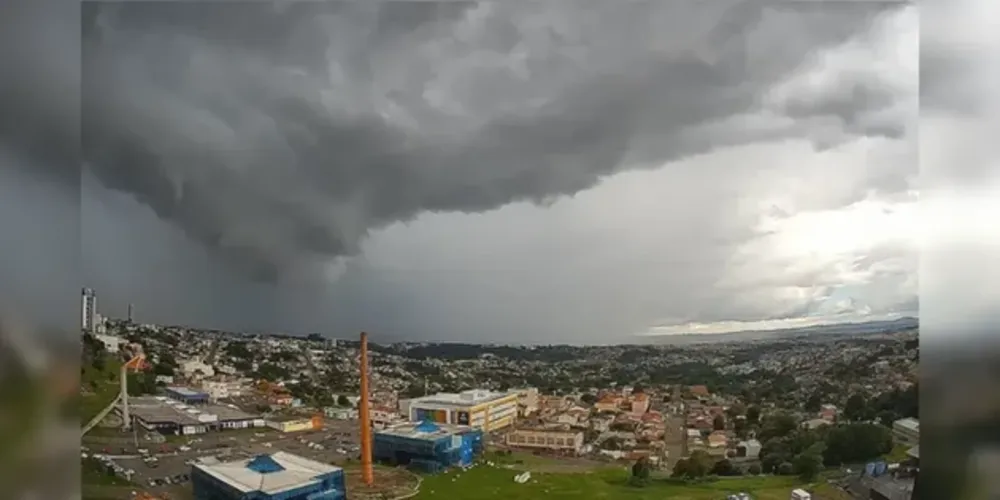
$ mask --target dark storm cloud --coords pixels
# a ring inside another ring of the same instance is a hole
[[[877,7],[866,5],[794,12],[737,4],[691,9],[681,4],[628,3],[609,6],[592,3],[496,4],[379,3],[375,4],[301,3],[292,5],[163,3],[87,4],[84,30],[83,143],[87,166],[104,185],[130,195],[253,278],[273,282],[316,260],[357,254],[367,232],[427,211],[484,211],[520,200],[538,202],[581,191],[628,165],[649,165],[755,138],[750,131],[709,138],[691,131],[757,106],[761,92],[797,68],[808,54],[841,41],[867,25]],[[809,106],[793,105],[786,110],[791,117],[836,114],[849,130],[866,113],[885,104],[879,93],[857,86],[854,91]],[[895,135],[899,130],[887,127],[859,132]],[[780,46],[783,58],[769,57]]]

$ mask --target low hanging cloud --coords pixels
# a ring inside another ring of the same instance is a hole
[[[855,4],[835,8],[764,6],[721,2],[695,9],[685,4],[547,2],[543,4],[455,3],[297,4],[89,4],[85,6],[83,70],[83,143],[86,166],[103,186],[129,194],[246,275],[266,283],[314,273],[315,267],[358,254],[369,232],[429,212],[482,212],[520,201],[541,203],[589,189],[608,176],[626,169],[658,166],[678,158],[765,139],[806,138],[822,143],[863,135],[898,137],[906,133],[908,114],[901,111],[899,89],[841,61],[815,59],[825,49],[852,43],[863,48],[883,6]],[[851,81],[795,82],[789,76],[807,66],[834,65],[833,73],[851,73]]]

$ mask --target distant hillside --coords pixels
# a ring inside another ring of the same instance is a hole
[[[679,334],[648,337],[647,343],[657,344],[672,344],[676,345],[700,343],[711,343],[779,339],[787,339],[817,335],[829,336],[834,335],[852,336],[889,333],[911,329],[920,327],[918,318],[904,317],[894,320],[887,320],[851,323],[844,323],[797,328],[773,330],[748,331],[718,334]]]

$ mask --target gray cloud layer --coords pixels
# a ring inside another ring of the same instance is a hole
[[[132,300],[143,319],[225,327],[351,332],[364,329],[411,337],[526,340],[619,338],[660,318],[663,322],[770,319],[814,311],[837,284],[829,269],[802,268],[793,277],[747,276],[759,254],[740,261],[739,248],[762,237],[757,200],[743,195],[779,178],[795,200],[773,201],[777,221],[804,211],[838,209],[864,199],[872,189],[886,196],[906,190],[914,164],[901,152],[839,166],[794,168],[813,152],[833,151],[860,138],[891,143],[909,132],[909,112],[896,89],[865,71],[865,54],[824,85],[785,85],[804,68],[828,64],[816,55],[852,39],[869,45],[873,20],[891,7],[869,3],[762,6],[751,3],[559,3],[469,4],[451,3],[177,3],[85,4],[82,71],[84,180],[80,198],[74,178],[42,199],[21,188],[59,169],[75,131],[70,101],[75,85],[74,18],[61,29],[39,30],[38,24],[20,23],[8,41],[38,48],[38,57],[23,60],[26,71],[0,83],[11,112],[3,116],[4,146],[21,168],[1,203],[11,217],[37,204],[82,210],[83,283],[97,287],[107,312],[120,315]],[[670,162],[733,146],[787,139],[811,140],[815,151],[752,150],[637,177]],[[38,283],[39,270],[21,265],[2,270],[13,282]],[[793,267],[777,258],[760,268],[772,273]],[[810,291],[801,286],[809,275],[824,279]],[[42,31],[67,37],[43,44]],[[799,186],[823,186],[803,195]],[[895,296],[878,299],[895,308]]]
[[[84,53],[84,152],[88,166],[105,186],[128,193],[256,279],[276,281],[322,259],[356,254],[367,232],[428,211],[484,211],[518,200],[542,201],[588,189],[605,176],[629,166],[650,165],[772,132],[744,130],[710,136],[697,128],[754,108],[764,91],[821,47],[842,41],[872,18],[873,7],[805,8],[793,13],[739,4],[693,9],[681,4],[632,3],[623,5],[554,2],[545,4],[301,3],[279,8],[266,4],[87,4]],[[791,118],[836,117],[850,130],[899,135],[900,129],[865,130],[862,116],[893,103],[876,87],[859,84],[819,102],[788,101],[783,111]]]

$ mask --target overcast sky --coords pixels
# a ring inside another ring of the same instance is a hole
[[[625,342],[647,334],[730,331],[897,317],[918,312],[917,252],[922,218],[917,212],[918,98],[931,99],[933,114],[920,116],[920,126],[954,132],[977,104],[957,101],[948,77],[918,87],[918,23],[915,8],[867,2],[792,3],[762,7],[722,2],[552,2],[496,4],[362,3],[239,4],[149,3],[84,5],[81,132],[85,166],[81,193],[39,177],[45,162],[23,154],[16,161],[36,168],[5,172],[0,206],[15,207],[41,198],[52,211],[81,206],[82,282],[97,289],[101,311],[119,317],[133,301],[139,320],[224,328],[326,333],[344,338],[364,329],[377,338],[503,342]],[[49,83],[47,103],[58,110],[59,83]],[[49,285],[25,285],[41,296],[52,292]],[[987,27],[979,16],[965,31]],[[996,142],[977,141],[984,155]],[[19,247],[26,260],[39,249]],[[5,269],[15,280],[28,272]]]

